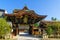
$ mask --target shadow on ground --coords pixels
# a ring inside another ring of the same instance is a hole
[[[29,37],[36,38],[41,38],[41,36],[31,35],[29,33],[25,33],[21,32],[20,34],[19,32],[19,36]]]

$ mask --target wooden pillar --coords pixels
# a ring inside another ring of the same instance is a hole
[[[17,25],[16,23],[16,35],[20,34],[19,33],[18,23]]]
[[[18,24],[13,24],[13,35],[15,36],[19,34]]]
[[[12,35],[16,36],[15,35],[15,25],[16,24],[12,23],[12,28],[13,30]]]
[[[19,34],[18,29],[17,27],[16,29],[16,35],[18,35]]]
[[[29,27],[29,34],[31,34],[32,36],[33,32],[33,24],[30,24]]]
[[[41,37],[43,34],[43,28],[41,28]]]
[[[32,32],[32,26],[33,25],[29,24],[29,33],[31,36]]]

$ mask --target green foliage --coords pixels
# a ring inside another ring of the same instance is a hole
[[[53,29],[49,26],[46,31],[48,35],[49,35],[53,33]]]
[[[5,19],[1,18],[0,19],[0,37],[3,36],[4,36],[10,32],[11,31],[11,27],[10,26],[6,21]]]
[[[53,24],[53,26],[55,33],[59,34],[60,32],[60,23],[58,22],[57,22]]]
[[[47,25],[47,31],[46,29],[47,33],[48,35],[49,33],[49,35],[53,33],[54,34],[59,34],[60,32],[60,22],[56,21],[54,22],[51,24],[52,23],[47,23],[46,27]]]
[[[47,25],[47,30],[46,31],[48,35],[52,34],[53,32],[52,25],[48,23],[47,23],[46,27]]]
[[[40,25],[37,23],[35,23],[34,26],[37,27]]]

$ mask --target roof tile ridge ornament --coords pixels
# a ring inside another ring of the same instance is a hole
[[[22,10],[29,10],[26,4]]]

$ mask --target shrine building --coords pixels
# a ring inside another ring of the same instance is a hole
[[[28,32],[30,26],[33,26],[31,28],[34,26],[32,25],[40,21],[46,17],[46,15],[40,15],[36,14],[34,10],[31,10],[26,7],[28,6],[24,6],[24,8],[22,9],[15,9],[12,14],[6,14],[4,15],[8,18],[6,19],[7,21],[12,23],[12,27],[14,35],[18,35],[19,33],[19,32],[23,31],[24,33],[27,29]]]

